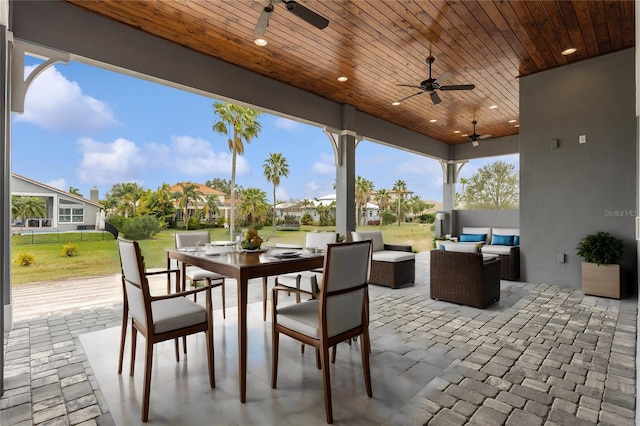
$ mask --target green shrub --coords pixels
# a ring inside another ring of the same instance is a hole
[[[77,255],[78,253],[78,247],[76,244],[68,243],[70,244],[65,244],[62,249],[61,254],[68,257],[72,257]]]
[[[105,220],[107,221],[105,222],[109,223],[118,229],[119,231],[122,230],[122,227],[127,218],[121,215],[114,215]]]
[[[308,213],[303,213],[305,214],[301,217],[300,222],[301,225],[311,225],[313,224],[313,220],[312,216]]]
[[[160,232],[160,226],[157,217],[150,215],[144,215],[131,218],[128,219],[124,222],[122,230],[125,238],[133,240],[148,239]]]
[[[424,213],[426,214],[421,214],[419,217],[419,222],[423,224],[431,224],[435,223],[435,213]]]
[[[585,262],[609,265],[617,263],[624,251],[624,244],[623,240],[612,235],[606,232],[599,231],[595,234],[591,234],[581,239],[577,248],[577,255],[583,258]]]
[[[28,267],[34,264],[35,264],[35,255],[28,253],[21,253],[18,255],[17,262],[18,266],[23,267]]]
[[[220,217],[216,219],[215,224],[216,222],[216,227],[223,228],[225,224],[226,220],[224,217]]]
[[[391,212],[387,210],[383,212],[382,217],[382,221],[383,225],[385,225],[392,224],[396,222],[396,216]]]

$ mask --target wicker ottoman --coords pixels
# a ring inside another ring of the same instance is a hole
[[[415,255],[412,253],[394,251],[386,261],[379,258],[383,258],[386,252],[376,252],[372,255],[379,260],[372,259],[371,266],[370,283],[390,287],[395,289],[407,284],[412,284],[415,280]],[[389,258],[394,256],[394,260]]]
[[[496,256],[484,256],[480,253],[465,253],[435,250],[431,250],[430,255],[430,298],[436,299],[484,309],[500,299],[500,258]]]

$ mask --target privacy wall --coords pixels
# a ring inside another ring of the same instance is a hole
[[[523,280],[577,287],[581,285],[581,260],[576,254],[576,248],[582,236],[599,231],[605,231],[623,239],[626,247],[622,263],[628,285],[635,290],[637,279],[635,229],[635,218],[638,214],[636,158],[635,89],[635,58],[634,48],[529,76],[520,79],[520,173],[521,275]]]

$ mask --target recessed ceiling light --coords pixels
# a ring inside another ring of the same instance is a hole
[[[432,119],[428,121],[431,123],[434,123],[438,121],[436,119]]]
[[[509,120],[508,123],[514,123],[518,120],[513,119],[511,120]]]
[[[519,127],[519,124],[517,124],[515,125],[513,126],[517,128]]]
[[[337,81],[340,82],[346,82],[348,79],[349,78],[345,76],[341,76],[337,78]]]
[[[457,134],[462,132],[460,130],[456,130],[455,132],[454,130],[454,134]]]
[[[394,106],[397,106],[401,104],[401,102],[397,101],[396,101],[392,102],[393,107]]]
[[[570,55],[576,52],[577,50],[578,49],[571,47],[573,48],[568,48],[562,51],[561,54],[567,56],[565,55]]]
[[[268,43],[266,39],[262,38],[256,38],[254,41],[254,43],[258,46],[263,47],[267,45]]]
[[[488,109],[495,109],[499,107],[496,105],[492,105],[488,107],[490,108]]]
[[[468,137],[468,134],[462,134],[459,136],[464,137]]]

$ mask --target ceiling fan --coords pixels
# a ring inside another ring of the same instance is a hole
[[[303,20],[319,29],[323,29],[327,27],[329,23],[329,20],[295,1],[291,0],[268,0],[268,4],[264,7],[256,25],[253,35],[256,37],[262,36],[265,32],[276,4],[281,3],[285,3],[286,9]]]
[[[487,138],[491,137],[491,135],[490,134],[486,134],[481,136],[476,133],[476,126],[477,122],[478,121],[474,120],[472,121],[473,127],[473,132],[469,137],[469,142],[471,142],[473,147],[477,147],[479,144],[479,142]]]
[[[425,92],[428,92],[434,105],[438,104],[442,101],[436,91],[437,90],[441,90],[445,91],[452,90],[471,90],[475,88],[475,85],[471,84],[453,85],[442,85],[446,80],[450,78],[453,74],[449,72],[446,72],[437,79],[432,78],[432,65],[435,60],[434,56],[429,56],[425,59],[429,67],[429,78],[421,82],[419,86],[404,84],[398,84],[398,86],[417,88],[421,90],[420,91],[394,102],[396,105],[407,99]]]

